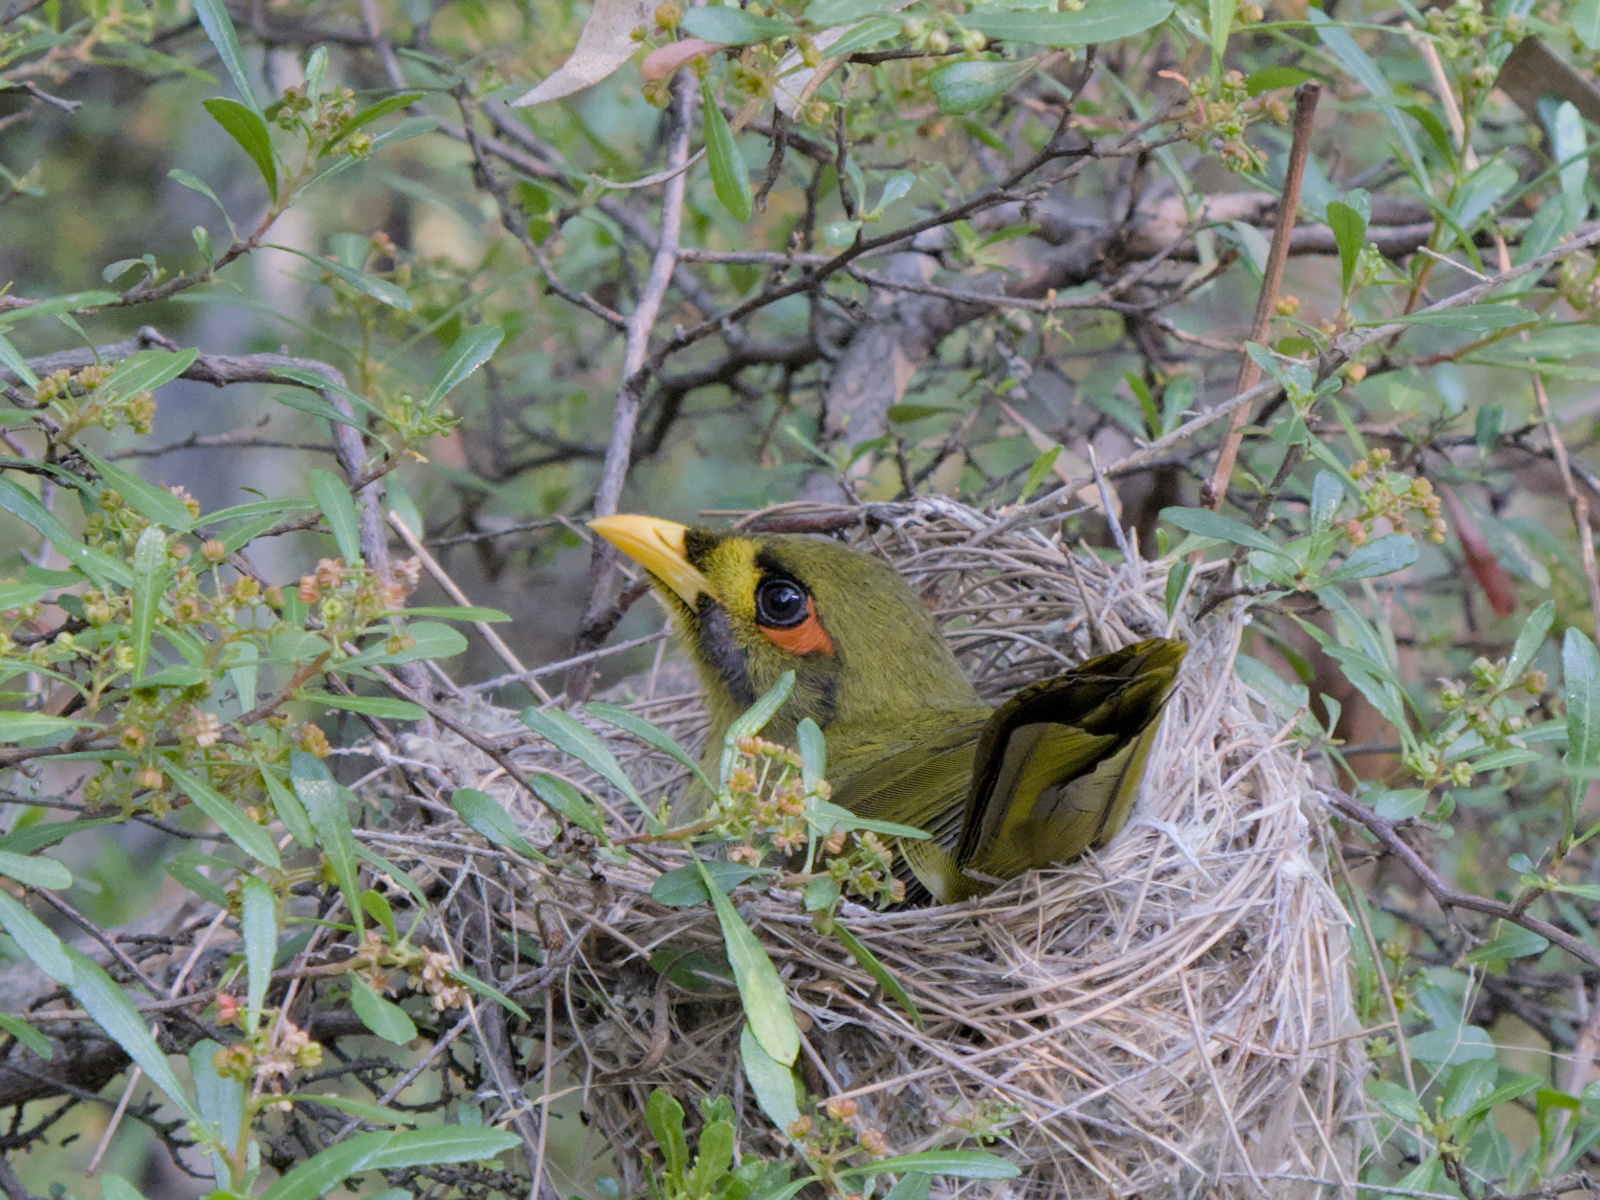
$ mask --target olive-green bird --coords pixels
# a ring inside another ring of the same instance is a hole
[[[719,748],[730,722],[789,671],[795,673],[795,690],[767,728],[767,736],[793,746],[799,721],[808,715],[824,731],[833,801],[865,817],[921,828],[930,838],[898,842],[895,871],[906,884],[908,903],[949,902],[987,893],[995,882],[1102,847],[1121,829],[1131,809],[1153,734],[1187,645],[1159,638],[1129,646],[1023,690],[995,709],[980,698],[948,648],[926,606],[887,563],[833,541],[807,535],[730,534],[631,514],[591,520],[590,527],[647,570],[694,660],[711,713],[710,745]]]

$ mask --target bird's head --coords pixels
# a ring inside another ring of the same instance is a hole
[[[795,672],[795,692],[768,728],[770,737],[792,741],[798,720],[809,715],[825,732],[832,726],[859,727],[921,709],[981,704],[924,604],[889,564],[836,542],[804,535],[742,534],[686,526],[643,516],[619,515],[591,520],[590,527],[649,572],[655,591],[671,612],[699,672],[711,712],[713,736],[719,738],[733,717],[772,687],[786,670]]]

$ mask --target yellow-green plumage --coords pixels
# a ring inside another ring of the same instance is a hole
[[[920,600],[888,564],[835,542],[805,536],[729,534],[627,515],[593,521],[594,528],[645,567],[673,615],[700,676],[711,716],[711,746],[719,746],[731,721],[787,671],[795,671],[796,687],[766,735],[792,744],[799,721],[809,715],[824,732],[834,801],[861,815],[922,828],[930,839],[897,843],[896,872],[907,884],[908,900],[945,902],[985,893],[997,881],[1101,847],[1121,828],[1133,803],[1151,737],[1187,646],[1157,638],[1096,659],[1022,691],[995,710],[977,696]]]

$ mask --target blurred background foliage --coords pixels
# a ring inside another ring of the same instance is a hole
[[[1375,1072],[1367,1176],[1411,1194],[1494,1195],[1594,1171],[1600,1007],[1595,918],[1591,728],[1596,394],[1600,373],[1591,156],[1600,112],[1597,0],[1404,3],[1039,4],[780,0],[765,7],[348,0],[243,5],[15,0],[0,10],[0,318],[6,375],[0,577],[40,593],[6,593],[7,830],[114,806],[118,835],[62,840],[76,916],[99,930],[135,923],[186,894],[184,879],[156,873],[179,849],[132,763],[97,793],[92,769],[50,757],[26,716],[74,717],[96,665],[71,642],[86,596],[40,508],[142,577],[136,546],[146,528],[214,557],[157,499],[107,505],[105,464],[191,498],[201,514],[259,500],[300,515],[254,527],[214,559],[276,598],[256,628],[276,636],[321,558],[363,550],[371,581],[329,574],[379,641],[390,567],[368,520],[384,504],[408,518],[474,603],[505,610],[522,661],[545,664],[660,627],[657,613],[616,603],[612,564],[592,557],[577,523],[597,511],[640,510],[676,518],[844,496],[868,505],[942,494],[1039,522],[1114,556],[1113,525],[1133,530],[1146,553],[1210,548],[1233,566],[1187,577],[1189,604],[1254,604],[1251,680],[1347,794],[1348,886]],[[34,1094],[9,1136],[0,1190],[103,1195],[69,1142],[105,1125],[102,1109],[68,1100],[59,1127]],[[277,764],[353,740],[358,720],[290,690],[265,707],[218,702],[221,720],[276,721],[265,752]],[[1311,82],[1298,219],[1263,330],[1251,330],[1289,164],[1294,88]],[[199,351],[154,388],[101,394],[85,366],[180,347]],[[76,750],[122,745],[140,694],[111,673]],[[135,1139],[117,1143],[122,1170],[160,1196],[204,1189]],[[542,681],[572,701],[650,661],[645,648]],[[462,652],[457,679],[500,671],[479,642],[442,637],[390,662]],[[1267,348],[1265,388],[1230,411],[1249,340]],[[1232,410],[1245,417],[1224,494],[1208,493]],[[313,469],[339,472],[360,513],[310,484]],[[604,19],[621,31],[597,49],[578,37]],[[285,655],[259,694],[300,678]],[[821,65],[813,90],[796,97],[793,70]],[[202,751],[187,708],[177,748]],[[507,105],[542,78],[541,103]],[[7,997],[18,1013],[48,986]]]

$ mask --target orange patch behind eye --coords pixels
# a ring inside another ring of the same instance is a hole
[[[760,626],[762,634],[775,645],[791,654],[802,655],[820,652],[832,655],[834,651],[833,643],[817,616],[813,599],[807,595],[807,617],[797,625],[787,628]]]

